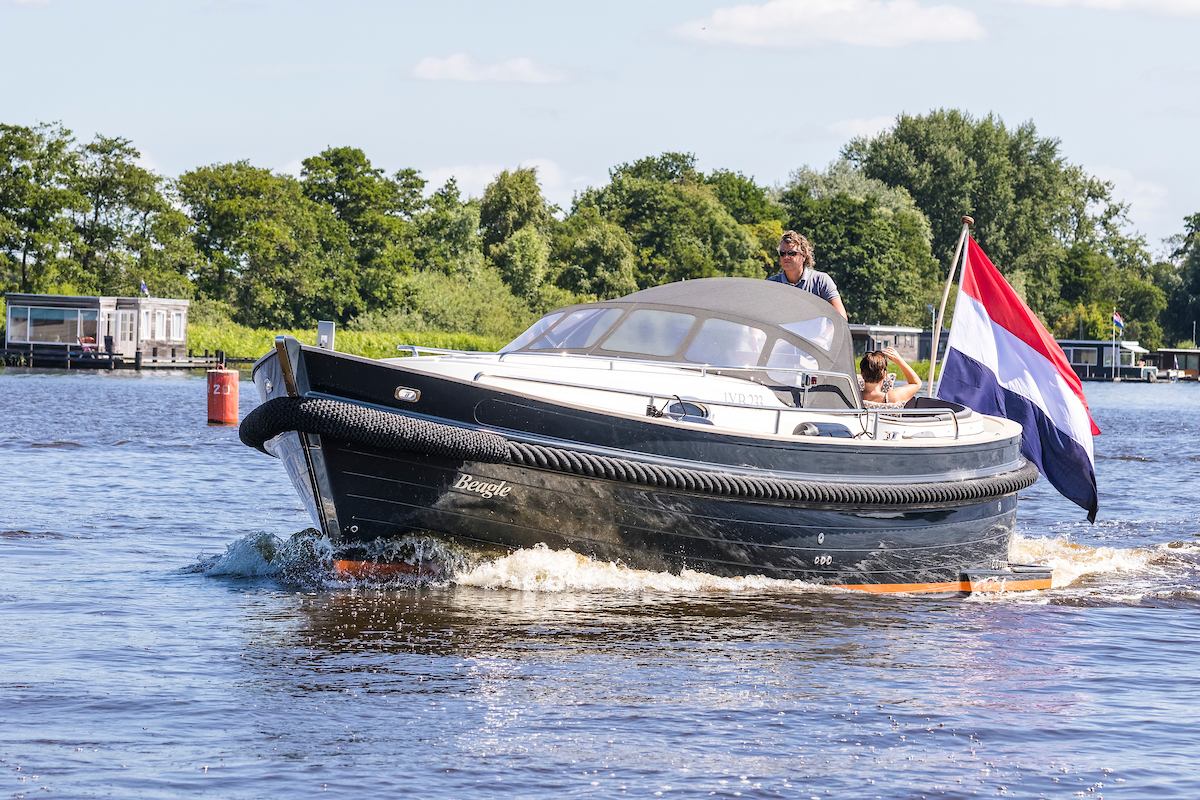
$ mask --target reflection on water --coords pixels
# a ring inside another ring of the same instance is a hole
[[[1041,481],[1022,495],[1014,560],[1053,564],[1055,587],[1046,592],[951,599],[855,595],[796,582],[644,572],[537,547],[414,585],[329,580],[332,549],[315,533],[277,462],[237,443],[235,430],[207,427],[202,377],[148,374],[135,378],[10,370],[1,372],[0,456],[6,469],[7,501],[0,505],[0,664],[0,785],[10,796],[289,797],[331,792],[370,797],[714,796],[719,797],[1193,797],[1200,788],[1189,745],[1200,696],[1200,670],[1194,657],[1200,540],[1193,486],[1200,441],[1179,409],[1200,400],[1200,386],[1088,385],[1088,396],[1104,435],[1096,440],[1102,512],[1095,527]],[[243,416],[254,403],[243,385]]]

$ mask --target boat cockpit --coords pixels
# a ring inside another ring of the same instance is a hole
[[[501,353],[565,354],[668,364],[751,381],[771,390],[786,406],[807,408],[852,409],[861,407],[849,329],[844,319],[829,303],[809,293],[769,281],[729,278],[717,278],[679,282],[643,290],[619,299],[563,308],[547,314],[503,349]]]

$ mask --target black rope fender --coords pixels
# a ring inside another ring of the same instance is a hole
[[[534,444],[510,441],[499,435],[420,419],[400,413],[327,399],[285,397],[268,400],[253,410],[238,427],[242,443],[265,452],[264,443],[277,435],[291,431],[315,434],[367,446],[484,463],[503,463],[673,490],[737,497],[841,505],[923,505],[996,498],[1028,488],[1037,481],[1038,471],[1032,463],[1005,474],[955,481],[914,484],[860,484],[791,480],[659,465]]]

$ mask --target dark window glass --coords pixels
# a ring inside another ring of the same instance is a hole
[[[74,309],[30,308],[29,341],[38,342],[65,343],[76,343],[79,332],[79,311]]]
[[[8,337],[10,341],[17,342],[28,342],[28,323],[29,309],[26,307],[10,307],[8,311],[9,315],[8,332]]]

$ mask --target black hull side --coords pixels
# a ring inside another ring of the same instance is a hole
[[[561,404],[471,381],[426,374],[399,364],[390,364],[302,346],[297,353],[300,394],[362,402],[427,419],[494,431],[514,440],[530,439],[572,448],[591,447],[620,454],[641,454],[657,461],[667,460],[839,482],[928,482],[1007,472],[1020,466],[1020,436],[963,446],[927,444],[918,449],[901,450],[841,439],[834,445],[811,441],[814,437],[770,438],[715,432],[710,428],[649,418],[630,418]],[[398,402],[394,395],[399,385],[421,392],[417,403]],[[847,425],[863,424],[852,421],[860,418],[849,416]]]
[[[965,569],[996,569],[1006,564],[1015,517],[1016,495],[934,508],[905,507],[861,509],[725,497],[667,490],[506,464],[486,464],[378,450],[308,437],[320,448],[343,545],[422,534],[484,553],[500,553],[541,543],[635,568],[677,572],[684,567],[720,576],[755,575],[885,591],[959,591]]]

